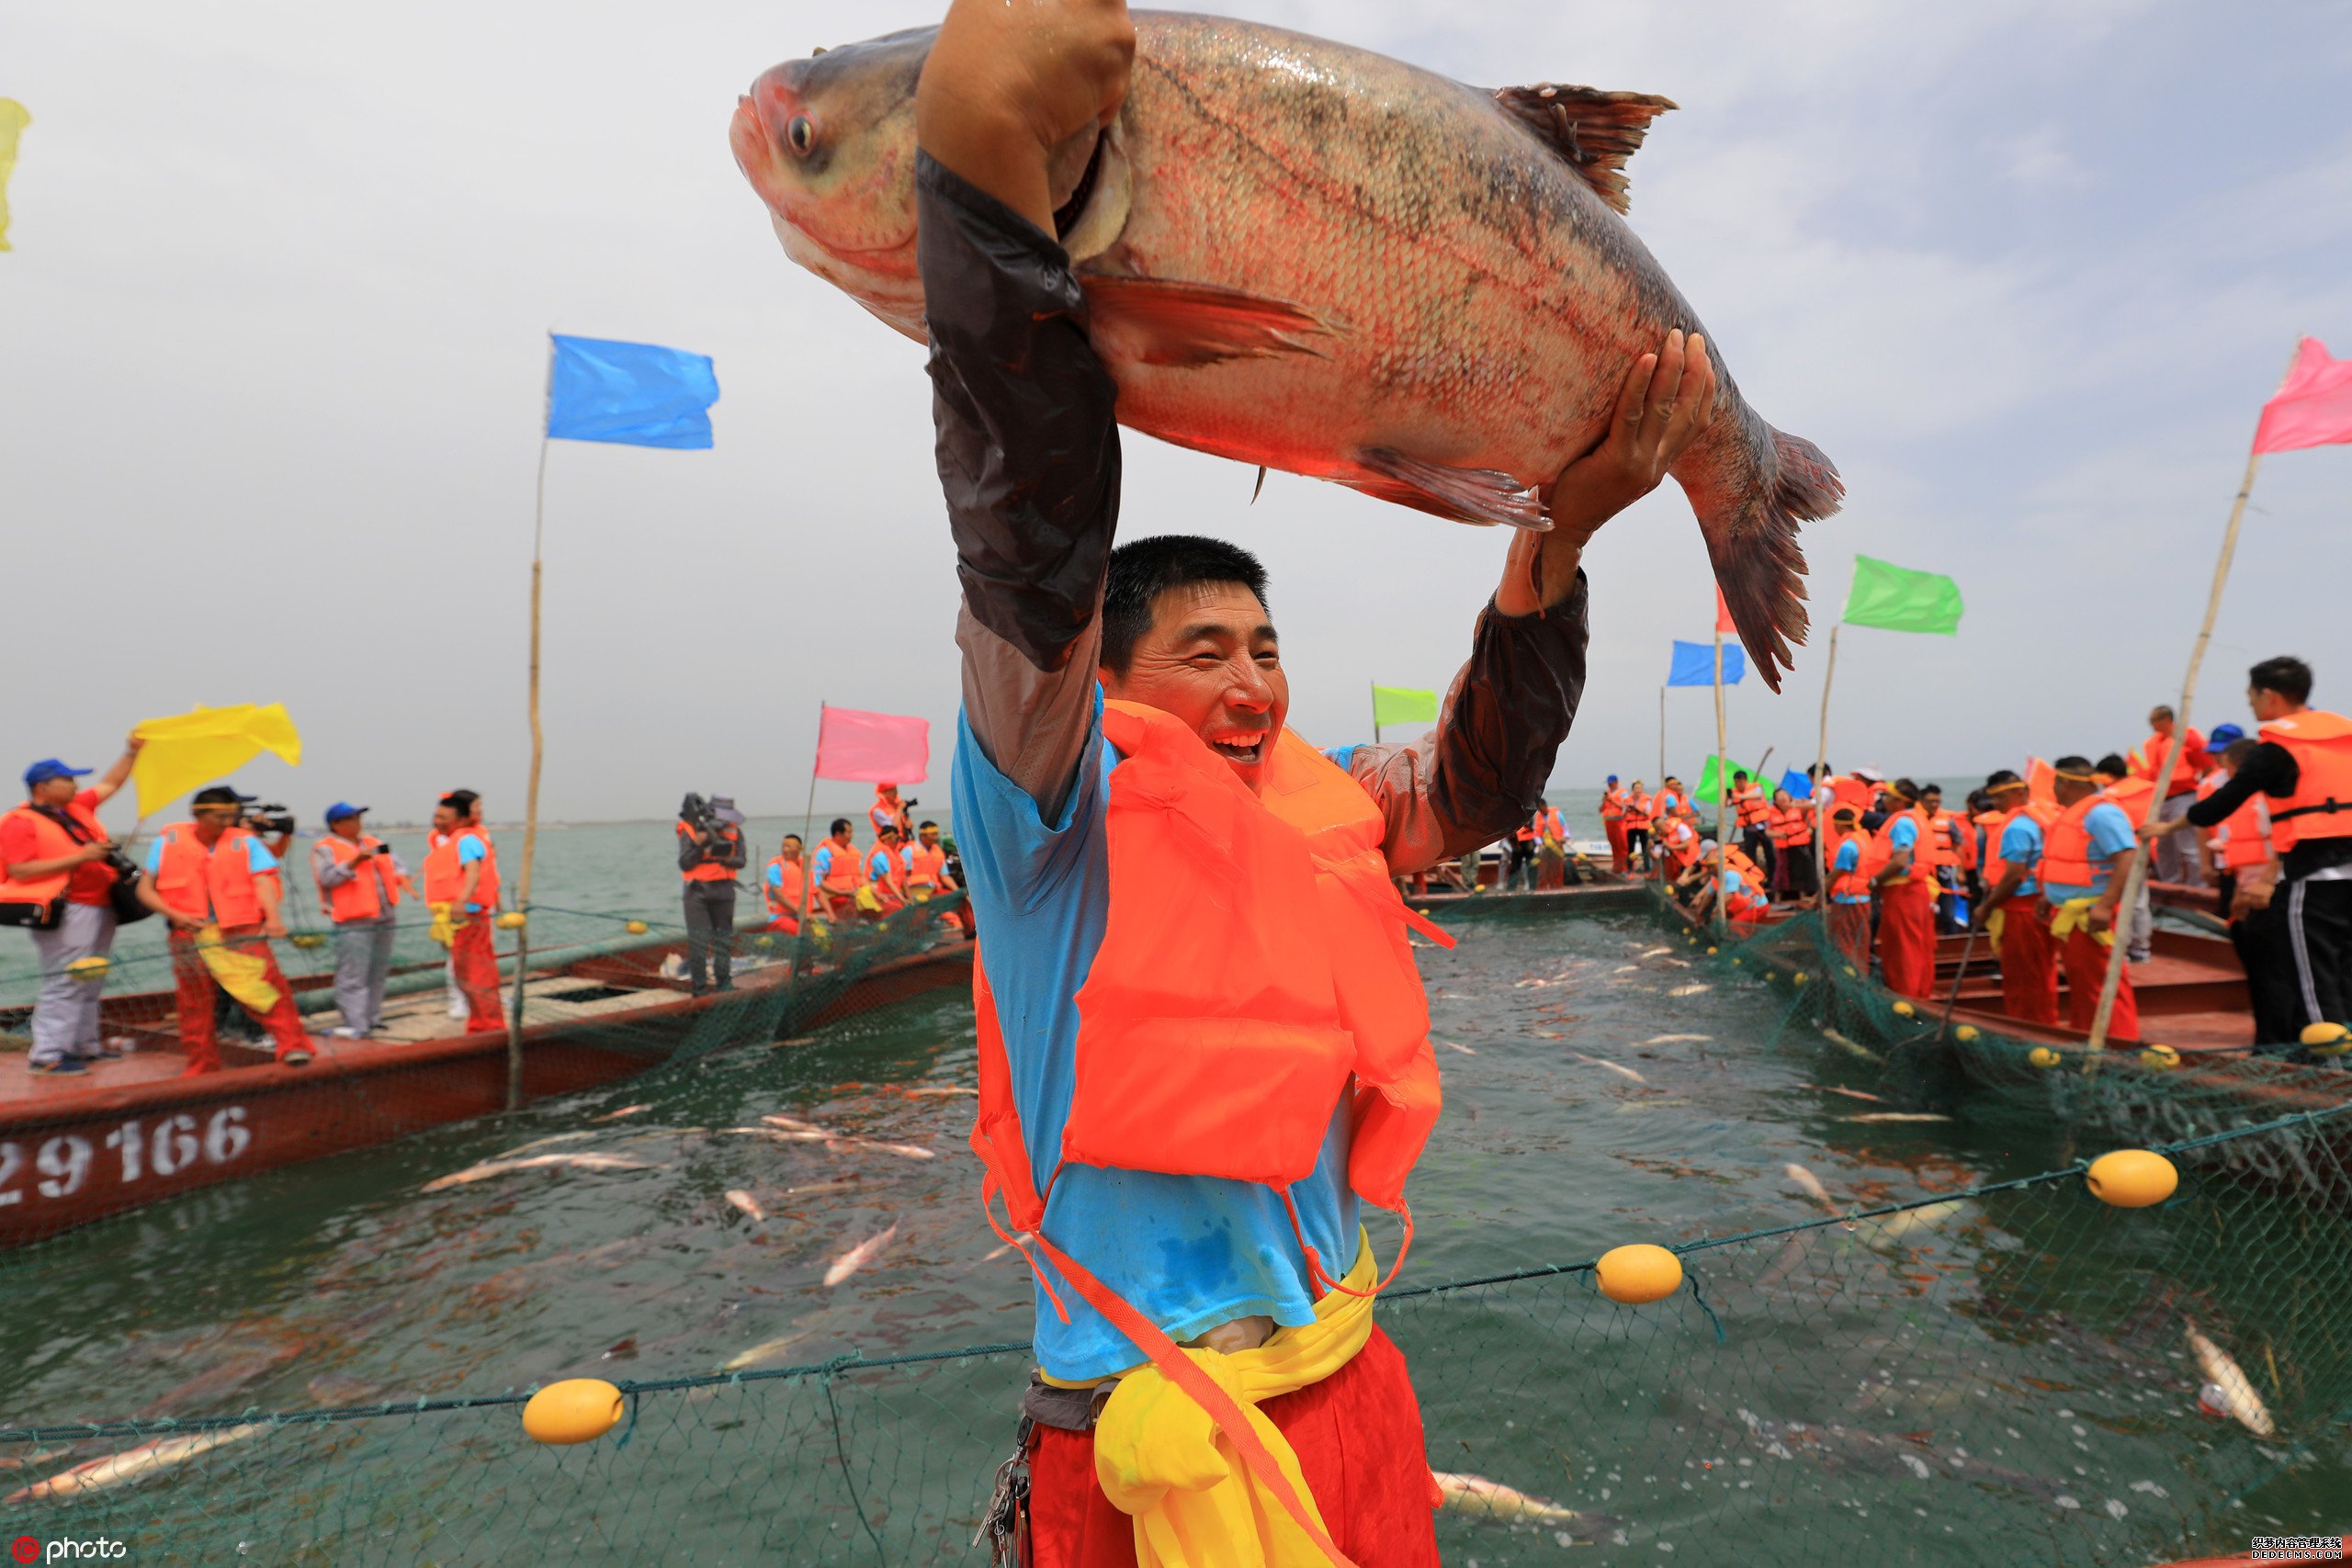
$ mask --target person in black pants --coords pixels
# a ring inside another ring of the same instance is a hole
[[[691,990],[696,997],[707,993],[714,977],[718,991],[732,990],[731,966],[737,874],[748,862],[741,826],[744,819],[729,796],[715,796],[707,803],[692,793],[684,798],[676,826],[679,867],[684,882],[684,917],[687,933],[687,960]]]

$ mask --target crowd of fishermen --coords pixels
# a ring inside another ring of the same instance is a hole
[[[1756,924],[1779,907],[1823,907],[1832,934],[1859,969],[1875,958],[1885,986],[1903,997],[1934,999],[1937,936],[1976,930],[1997,952],[2006,1012],[2023,1021],[2058,1025],[2063,973],[2068,1028],[2091,1028],[2113,942],[2125,942],[2127,963],[2109,1017],[2109,1035],[2130,1041],[2139,1033],[2129,966],[2152,957],[2149,883],[2210,886],[2245,974],[2259,1042],[2309,1042],[2307,1032],[2352,1023],[2352,719],[2308,706],[2312,673],[2301,660],[2281,656],[2252,667],[2247,695],[2258,732],[2224,723],[2207,735],[2181,726],[2169,705],[2150,712],[2151,735],[2129,753],[2072,755],[1994,773],[1954,810],[1939,785],[1862,769],[1808,768],[1805,800],[1736,772],[1722,806],[1723,842],[1680,781],[1669,776],[1656,793],[1610,778],[1600,809],[1615,870],[1657,875],[1700,917]],[[2132,908],[2121,908],[2134,857],[2154,857]]]

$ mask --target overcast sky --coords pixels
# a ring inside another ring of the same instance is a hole
[[[660,816],[688,788],[734,793],[751,811],[799,810],[820,702],[930,716],[941,794],[956,697],[952,558],[935,488],[922,353],[785,258],[726,144],[735,96],[775,61],[937,17],[936,0],[738,4],[162,4],[0,6],[0,93],[29,107],[0,276],[0,521],[14,654],[0,709],[7,757],[104,763],[130,722],[204,703],[285,701],[307,739],[304,766],[246,774],[309,817],[339,796],[406,817],[461,784],[517,816],[526,768],[524,625],[547,330],[666,343],[714,355],[723,392],[710,453],[556,444],[548,475],[547,812],[577,819]],[[1928,775],[2136,742],[2146,706],[2177,692],[2256,416],[2301,333],[2352,351],[2352,12],[2333,4],[1614,5],[1262,0],[1248,15],[1378,49],[1481,85],[1560,79],[1677,98],[1633,164],[1633,223],[1701,312],[1754,406],[1832,455],[1850,487],[1845,513],[1807,531],[1817,630],[1781,698],[1748,685],[1730,701],[1734,751],[1811,756],[1827,636],[1858,550],[1958,577],[1970,609],[1956,640],[1855,630],[1840,642],[1831,757]],[[1301,732],[1323,745],[1369,738],[1367,682],[1438,686],[1452,676],[1507,541],[1282,474],[1250,510],[1250,470],[1129,435],[1125,532],[1218,531],[1266,556]],[[2278,456],[2261,475],[2196,717],[2241,717],[2244,666],[2291,649],[2319,667],[2322,702],[2352,702],[2352,448]],[[1668,639],[1707,636],[1712,595],[1700,534],[1672,485],[1613,524],[1595,547],[1592,678],[1558,781],[1654,771]],[[1707,694],[1669,694],[1672,761],[1687,772],[1712,737]]]

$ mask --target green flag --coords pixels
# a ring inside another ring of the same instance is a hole
[[[1439,713],[1439,696],[1436,691],[1374,686],[1373,690],[1376,726],[1408,723],[1435,723]]]
[[[1739,764],[1735,761],[1712,756],[1707,759],[1692,795],[1693,803],[1728,804],[1734,773],[1743,771],[1748,773],[1751,782],[1760,781],[1762,776],[1758,769]]]
[[[1956,581],[1948,576],[1900,568],[1874,558],[1857,555],[1852,586],[1841,618],[1848,624],[1916,633],[1954,635],[1964,608]]]

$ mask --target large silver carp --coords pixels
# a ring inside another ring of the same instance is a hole
[[[1118,383],[1121,423],[1183,446],[1326,479],[1462,522],[1546,527],[1542,496],[1557,471],[1600,438],[1626,366],[1676,327],[1702,331],[1698,317],[1626,224],[1624,164],[1668,99],[1565,85],[1477,90],[1380,55],[1261,25],[1189,14],[1138,12],[1133,85],[1114,124],[1057,161],[1057,227],[1089,298],[1094,344]],[[936,29],[919,29],[826,51],[768,70],[738,106],[731,144],[790,255],[913,339],[925,335],[915,247],[913,94]],[[1727,604],[1760,674],[1774,689],[1806,626],[1797,524],[1835,511],[1843,490],[1833,465],[1809,442],[1773,430],[1742,398],[1717,353],[1717,405],[1709,425],[1672,469],[1697,513]]]

